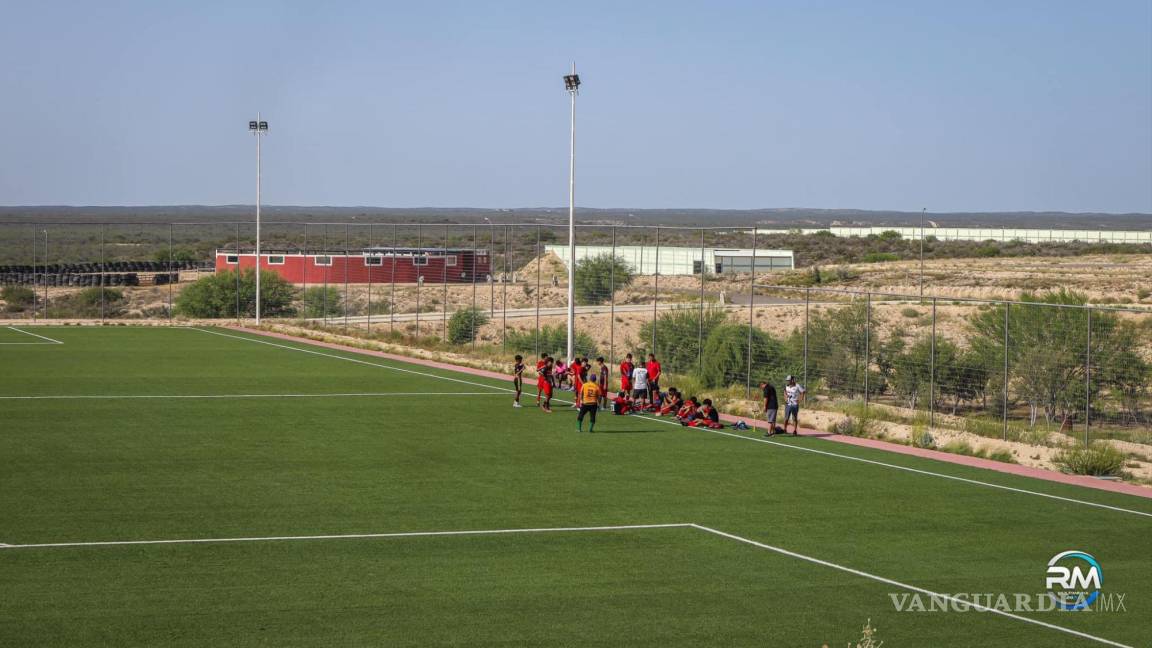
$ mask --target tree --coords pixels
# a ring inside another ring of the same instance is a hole
[[[1026,293],[1020,296],[1022,301],[1035,302],[1040,305],[1017,304],[995,306],[971,319],[970,348],[984,367],[1002,366],[1006,359],[1011,371],[1009,391],[1029,405],[1031,425],[1035,423],[1041,413],[1049,424],[1058,418],[1071,418],[1084,409],[1086,396],[1096,403],[1104,387],[1122,389],[1122,375],[1108,371],[1095,371],[1085,387],[1088,353],[1093,367],[1111,367],[1121,363],[1135,343],[1135,333],[1130,327],[1121,325],[1115,313],[1085,308],[1086,295],[1062,289],[1041,295]],[[1091,347],[1089,351],[1089,317],[1091,317]],[[1009,342],[1006,350],[1004,342],[1006,333]]]
[[[871,352],[874,357],[879,350],[879,345],[875,335],[875,324],[869,321],[866,305],[861,302],[837,308],[810,317],[808,327],[809,369],[812,374],[823,377],[828,388],[852,395],[863,393],[865,371],[870,365],[871,359],[867,357],[871,338]]]
[[[489,317],[482,309],[470,307],[458,310],[451,317],[448,324],[448,341],[454,344],[466,344],[474,341],[478,329],[489,322]]]
[[[710,308],[702,311],[696,308],[686,308],[664,312],[655,320],[656,346],[653,352],[660,359],[664,371],[675,373],[686,373],[696,370],[704,342],[715,328],[726,321],[726,314],[722,309]],[[641,326],[638,336],[641,345],[646,346],[650,344],[653,337],[653,324],[650,320]]]
[[[603,303],[611,297],[613,288],[618,289],[631,283],[634,277],[632,268],[623,258],[606,255],[599,255],[582,259],[576,263],[574,287],[575,300],[578,305],[593,305]]]
[[[700,377],[705,386],[710,388],[725,387],[735,383],[742,383],[749,379],[749,371],[753,375],[755,382],[764,379],[779,383],[784,374],[790,371],[783,345],[767,333],[759,329],[751,329],[751,349],[752,367],[748,367],[749,353],[749,327],[735,324],[721,324],[713,329],[704,346],[704,356],[700,372]]]
[[[303,303],[305,316],[311,318],[324,318],[343,314],[343,296],[338,288],[334,286],[312,286],[303,291]]]
[[[255,270],[247,269],[239,274],[226,270],[203,278],[185,288],[177,299],[175,309],[178,314],[195,318],[224,318],[237,316],[237,302],[239,302],[241,316],[252,317],[255,313]],[[261,315],[270,317],[295,315],[293,304],[298,290],[273,271],[261,271]]]

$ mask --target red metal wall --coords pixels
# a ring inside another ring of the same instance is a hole
[[[425,257],[427,265],[414,265],[412,256],[382,256],[380,266],[366,266],[364,256],[331,256],[332,266],[316,265],[316,255],[285,255],[284,264],[268,265],[268,255],[262,254],[262,269],[274,271],[286,280],[293,284],[334,283],[392,283],[394,268],[396,283],[414,283],[422,276],[425,283],[473,283],[473,258],[475,258],[475,281],[484,282],[490,271],[490,257],[486,255],[473,256],[471,251],[449,254],[449,259],[438,256]],[[221,252],[216,255],[216,271],[235,270],[238,265],[226,263],[228,254]],[[239,255],[239,269],[252,269],[255,264],[255,255],[250,253]],[[452,256],[456,257],[456,265],[445,265]]]

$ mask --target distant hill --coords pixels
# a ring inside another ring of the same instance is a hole
[[[693,226],[747,226],[810,227],[865,225],[917,226],[922,216],[919,212],[877,211],[846,209],[774,208],[747,210],[675,209],[577,208],[577,218],[580,223],[595,224]],[[338,207],[320,206],[263,206],[263,215],[269,222],[351,222],[483,223],[485,218],[497,223],[566,223],[567,209],[562,207],[535,207],[510,209]],[[0,207],[0,223],[40,222],[109,223],[227,222],[252,220],[254,209],[252,205],[227,205],[221,206],[177,205],[120,207],[114,206],[46,206]],[[957,212],[953,213],[928,213],[927,218],[941,227],[987,227],[1152,230],[1152,213],[982,212]]]

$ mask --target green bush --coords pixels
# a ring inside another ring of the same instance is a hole
[[[869,252],[863,256],[862,260],[867,263],[873,263],[897,261],[900,259],[899,255],[893,253],[883,252]]]
[[[5,286],[0,292],[0,297],[5,303],[5,310],[8,312],[22,312],[33,306],[36,302],[36,294],[33,289],[23,286]]]
[[[622,258],[609,255],[600,255],[583,259],[577,262],[575,270],[575,284],[574,289],[577,305],[592,305],[604,303],[611,297],[613,287],[619,289],[631,283],[633,279],[632,267]]]
[[[875,422],[871,419],[867,417],[858,417],[848,416],[832,424],[829,431],[835,434],[857,437],[869,437],[874,435],[875,431]]]
[[[700,377],[704,384],[709,388],[723,387],[736,383],[744,383],[748,375],[749,345],[749,327],[733,324],[721,324],[714,329],[705,342]],[[751,331],[752,366],[751,371],[756,382],[766,379],[778,384],[789,369],[783,345],[767,333],[754,327]]]
[[[714,329],[726,321],[726,313],[721,309],[710,307],[702,311],[696,308],[681,309],[663,312],[655,321],[656,345],[654,353],[660,361],[664,371],[675,373],[684,373],[697,370],[701,348]],[[643,354],[651,343],[653,332],[653,324],[650,320],[641,326],[638,336],[639,343],[642,348],[635,351]]]
[[[566,325],[550,326],[546,325],[540,327],[538,341],[535,331],[530,329],[521,331],[509,329],[506,334],[506,345],[509,351],[529,354],[548,353],[557,358],[565,357],[566,352],[567,338]],[[574,344],[575,352],[594,358],[600,353],[593,338],[586,333],[576,330]]]
[[[312,286],[303,291],[303,303],[305,316],[311,318],[322,318],[343,315],[343,296],[340,290],[334,286]]]
[[[1126,460],[1126,455],[1111,445],[1103,442],[1097,442],[1087,446],[1079,446],[1063,450],[1053,458],[1054,462],[1064,470],[1073,474],[1097,476],[1121,476]]]
[[[106,307],[110,305],[116,305],[122,302],[125,298],[122,290],[111,288],[90,287],[82,290],[76,294],[76,301],[80,304],[87,307],[99,307],[101,303],[101,292],[103,289],[103,300]]]
[[[177,299],[175,306],[176,312],[187,317],[200,318],[224,318],[237,316],[237,302],[239,301],[241,315],[247,317],[255,316],[255,270],[249,269],[238,274],[231,271],[222,271],[203,278],[185,288]],[[261,312],[264,317],[289,316],[295,314],[293,303],[298,290],[273,271],[261,271]]]
[[[910,307],[906,307],[901,310],[901,315],[906,318],[918,318],[921,314],[919,310],[915,308]]]
[[[463,344],[472,343],[475,339],[476,332],[489,321],[489,316],[480,308],[465,308],[455,312],[451,317],[448,324],[448,341],[454,344]]]

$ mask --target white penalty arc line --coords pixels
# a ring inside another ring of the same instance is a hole
[[[772,445],[894,469],[924,475],[948,479],[960,482],[1088,506],[1147,517],[1152,517],[1152,513],[1051,494],[941,473],[833,452],[789,444],[705,428],[691,428],[695,430],[750,441]],[[258,339],[222,333],[193,327],[192,330],[255,343],[332,358],[455,382],[484,387],[508,393],[515,393],[512,389],[406,369],[307,349],[280,344]],[[636,415],[640,418],[670,425],[679,425],[678,423],[645,415]],[[573,402],[559,399],[553,399],[561,403],[569,403]]]
[[[515,391],[482,383],[433,374],[375,362],[371,362],[354,358],[281,344],[259,339],[223,333],[201,328],[193,327],[189,329],[209,334],[300,352],[325,357],[337,359],[359,364],[387,369],[400,372],[434,378],[463,384],[508,392]]]
[[[966,606],[978,611],[996,614],[1015,620],[1029,623],[1119,648],[1133,648],[1132,646],[1061,626],[990,607],[905,583],[806,555],[698,524],[690,524],[693,528],[725,538],[777,553],[789,557],[805,561],[918,593],[948,600],[958,605]]]
[[[11,326],[6,327],[13,331],[45,340],[48,342],[34,343],[1,343],[4,344],[48,344],[46,343],[55,344],[64,344],[62,341],[58,340],[34,333]]]
[[[16,544],[0,545],[0,550],[50,548],[182,544],[207,544],[253,542],[361,539],[396,538],[441,536],[470,536],[516,534],[609,531],[672,528],[690,528],[696,525],[689,523],[666,523],[660,524],[609,525],[603,526],[557,527],[436,531],[353,534],[344,534],[217,538],[142,540]]]
[[[71,548],[118,546],[239,543],[252,542],[340,540],[426,537],[479,536],[635,530],[681,528],[690,528],[786,556],[914,592],[948,600],[958,605],[967,606],[978,611],[991,613],[1120,648],[1134,648],[1128,645],[1061,626],[1022,616],[884,577],[843,565],[810,556],[695,523],[665,523],[661,524],[612,525],[569,527],[546,527],[478,530],[428,531],[362,534],[343,534],[184,539],[47,543],[31,544],[0,544],[0,551],[26,549]]]
[[[304,394],[215,394],[193,395],[42,395],[20,396],[0,396],[0,400],[99,400],[138,399],[247,399],[270,398],[346,398],[369,397],[407,397],[430,396],[505,396],[500,392],[371,392],[369,393],[326,393]]]

